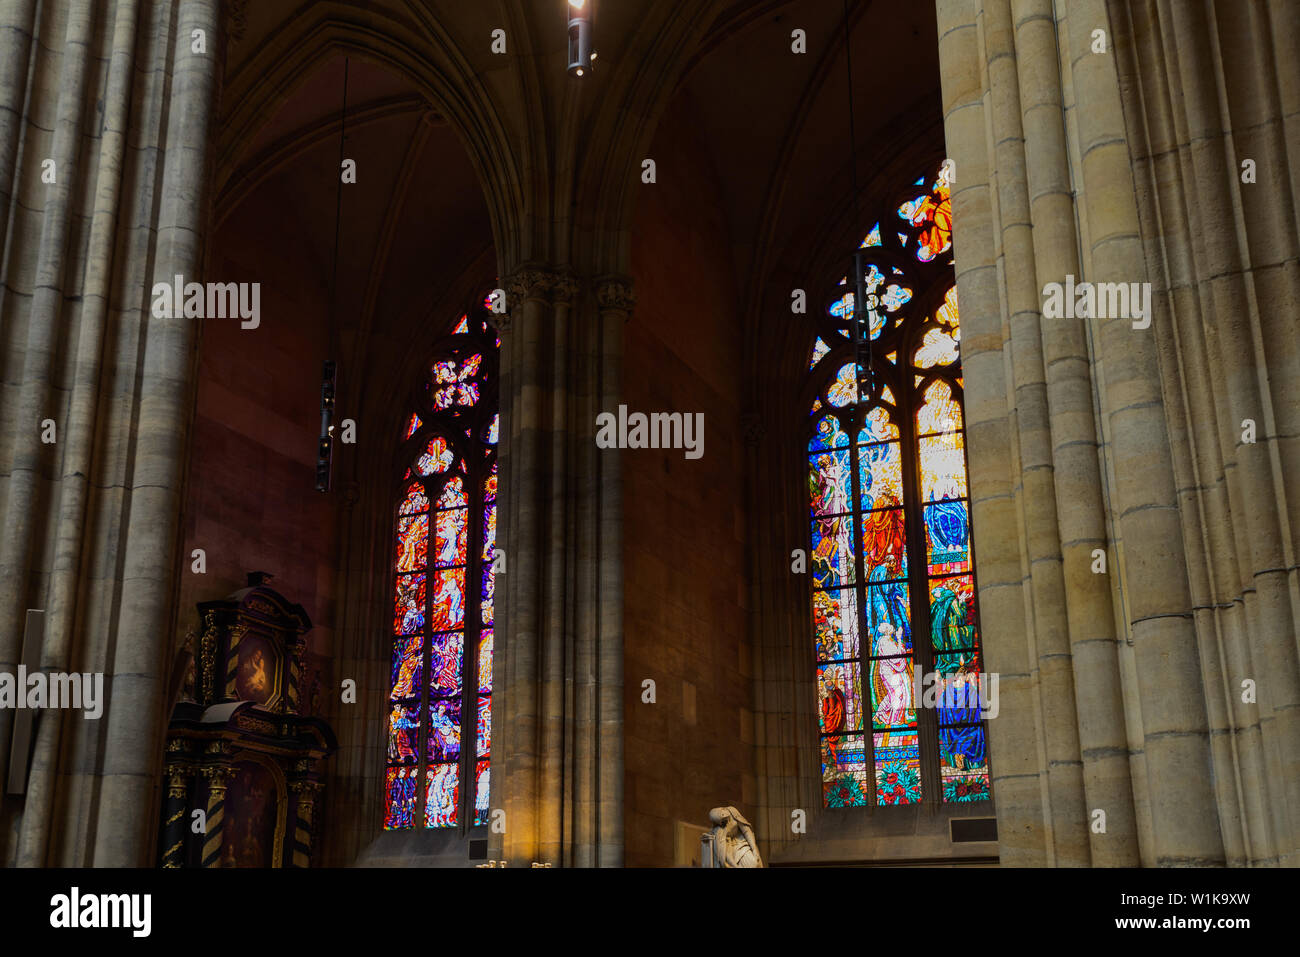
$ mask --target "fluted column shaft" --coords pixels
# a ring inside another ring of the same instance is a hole
[[[7,243],[0,258],[0,338],[3,342],[5,398],[0,416],[0,507],[7,531],[0,544],[0,668],[15,665],[26,607],[48,610],[41,668],[104,675],[104,711],[98,721],[74,711],[52,710],[40,722],[26,796],[0,802],[1,834],[15,836],[0,858],[18,864],[142,865],[154,862],[170,648],[177,533],[199,324],[193,319],[155,319],[150,313],[154,281],[201,280],[210,127],[223,59],[218,0],[173,3],[160,0],[5,4],[0,41],[0,199]],[[10,715],[0,712],[0,766],[6,764]],[[44,419],[53,421],[55,441],[42,441]]]
[[[502,324],[502,495],[506,503],[499,533],[506,547],[505,614],[498,627],[494,675],[499,739],[494,746],[494,806],[505,810],[505,833],[490,833],[489,856],[519,867],[534,862],[563,866],[616,866],[622,863],[622,597],[621,506],[616,449],[596,450],[595,417],[618,408],[621,328],[631,304],[629,287],[611,301],[609,279],[586,285],[574,279],[568,270],[532,265],[519,268],[508,280],[510,315]]]
[[[1270,48],[1264,33],[1296,35],[1295,12],[1261,5],[1212,25],[1200,5],[1111,3],[1095,0],[938,0],[939,39],[949,157],[955,162],[954,245],[963,328],[973,520],[988,667],[1003,675],[1003,713],[990,724],[990,751],[1004,862],[1181,865],[1269,862],[1270,833],[1295,835],[1293,772],[1300,675],[1287,589],[1295,592],[1291,500],[1278,484],[1278,462],[1288,463],[1295,401],[1290,385],[1260,388],[1262,363],[1289,370],[1296,352],[1294,328],[1277,319],[1295,302],[1296,211],[1282,156],[1299,146],[1282,104],[1300,101],[1294,64],[1277,64],[1277,81],[1244,52]],[[1052,319],[1037,299],[1068,276],[1094,283],[1152,284],[1149,313]],[[1223,130],[1250,128],[1251,149],[1272,161],[1271,189],[1289,194],[1249,224],[1233,220],[1237,170],[1226,167]],[[1079,821],[1065,826],[1053,769],[1081,763],[1087,800]],[[1048,660],[1060,654],[1068,636],[1075,741],[1063,729]],[[1262,423],[1258,446],[1237,444],[1245,417]],[[1062,827],[1089,827],[1083,855],[1060,833]],[[1257,710],[1241,682],[1267,673]],[[1269,265],[1246,279],[1241,265],[1257,255]],[[1107,549],[1106,573],[1093,574],[1093,550]],[[1224,101],[1244,115],[1241,124],[1219,115]],[[1063,562],[1062,588],[1049,587],[1056,562]],[[1254,345],[1277,339],[1277,354]],[[1222,337],[1230,313],[1233,346]]]
[[[1060,544],[1081,759],[1088,812],[1103,809],[1108,817],[1105,833],[1089,830],[1091,863],[1102,866],[1134,866],[1139,863],[1136,820],[1132,794],[1110,573],[1094,572],[1094,550],[1108,548],[1102,475],[1099,464],[1086,322],[1079,320],[1040,318]],[[1076,230],[1053,7],[1050,0],[1013,0],[1012,7],[1024,141],[1027,204],[1032,222],[1036,290],[1081,272]]]

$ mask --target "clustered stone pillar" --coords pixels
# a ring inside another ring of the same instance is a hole
[[[501,318],[501,489],[506,506],[498,521],[507,565],[497,590],[506,592],[495,650],[492,809],[506,812],[490,830],[489,857],[512,865],[596,866],[622,864],[622,662],[621,517],[617,449],[597,450],[595,418],[602,411],[616,411],[620,389],[622,325],[632,305],[629,281],[620,277],[598,281],[594,297],[566,270],[526,264],[515,271],[507,281],[509,314]]]
[[[947,152],[955,164],[954,227],[980,607],[988,668],[1001,674],[1001,715],[989,725],[1002,862],[1013,864],[1173,865],[1295,863],[1300,832],[1300,672],[1295,625],[1297,502],[1285,493],[1285,474],[1300,464],[1300,339],[1295,320],[1300,263],[1295,201],[1300,138],[1293,116],[1300,102],[1300,68],[1283,41],[1300,36],[1300,11],[1283,4],[1218,7],[1060,0],[937,0]],[[1075,282],[1151,284],[1150,327],[1132,313],[1067,319],[1042,316],[1042,289],[1070,275]],[[1252,158],[1258,183],[1224,157]]]
[[[153,863],[160,775],[178,522],[198,329],[196,319],[154,319],[149,313],[154,282],[199,279],[204,238],[209,128],[218,91],[221,56],[218,0],[126,0],[47,3],[22,0],[0,6],[0,329],[4,390],[0,416],[0,669],[12,670],[18,659],[25,609],[43,608],[48,612],[41,666],[46,671],[104,673],[105,713],[95,722],[65,709],[42,714],[26,796],[0,804],[0,862],[24,865],[141,865]],[[12,712],[0,710],[0,772],[6,767]]]
[[[1161,369],[1179,370],[1181,382],[1165,381],[1175,435],[1175,466],[1194,616],[1216,747],[1213,772],[1229,863],[1300,865],[1300,647],[1297,643],[1297,543],[1300,537],[1300,498],[1295,493],[1300,457],[1300,235],[1296,218],[1300,189],[1300,10],[1292,3],[1165,5],[1155,9],[1113,9],[1125,119],[1132,143],[1137,207],[1121,226],[1141,237],[1161,308],[1157,312]],[[1138,99],[1154,104],[1142,114],[1133,113]]]

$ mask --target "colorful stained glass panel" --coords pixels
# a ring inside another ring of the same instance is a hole
[[[858,440],[860,444],[882,441],[899,438],[899,430],[892,420],[888,409],[883,406],[876,405],[866,415],[862,427],[859,431]],[[892,399],[892,395],[884,395],[888,399]]]
[[[497,513],[495,504],[484,505],[483,514],[483,544],[481,555],[483,561],[490,564],[493,560],[496,542],[497,525],[496,521]]]
[[[961,433],[953,433],[945,435],[924,436],[918,440],[921,478],[921,495],[923,501],[930,502],[945,499],[965,498],[967,494],[967,481],[964,454],[964,441]]]
[[[976,624],[976,611],[973,579],[969,574],[930,581],[931,618],[931,641],[936,651],[952,651],[976,647],[978,639]]]
[[[960,403],[956,399],[949,383],[940,378],[931,382],[925,389],[923,403],[917,413],[918,435],[956,431],[962,429],[963,419]]]
[[[422,573],[397,575],[394,618],[394,635],[404,635],[418,632],[424,627],[426,590],[426,575]]]
[[[477,703],[476,748],[477,757],[485,757],[490,753],[491,735],[491,712],[489,696],[478,696]]]
[[[879,730],[904,727],[916,727],[916,715],[913,698],[913,660],[910,656],[897,658],[873,659],[869,662],[873,726]]]
[[[461,742],[461,704],[460,697],[435,699],[429,702],[429,715],[430,719],[427,757],[430,762],[453,761],[459,757]]]
[[[389,830],[413,827],[417,783],[416,776],[419,769],[412,767],[397,767],[388,769],[386,773],[386,806],[384,828]]]
[[[438,570],[434,575],[432,581],[434,592],[431,609],[431,627],[435,630],[451,630],[458,629],[463,625],[465,617],[465,599],[464,595],[465,573],[464,568]]]
[[[945,299],[936,312],[936,318],[943,324],[955,330],[959,327],[959,316],[957,304],[957,291],[955,285],[946,292]]]
[[[989,796],[989,778],[986,755],[984,726],[976,725],[967,727],[939,729],[940,769],[945,803],[965,803],[986,800]]]
[[[865,806],[869,803],[866,761],[865,736],[860,733],[821,738],[821,753],[824,801],[827,807],[834,808]]]
[[[417,461],[416,469],[420,475],[427,476],[433,474],[440,474],[448,471],[455,460],[455,455],[445,439],[441,437],[435,437],[429,443],[425,451]]]
[[[944,501],[923,506],[924,525],[926,534],[927,571],[931,576],[970,571],[970,528],[968,511],[969,507],[967,501]]]
[[[813,520],[811,566],[814,587],[827,588],[853,583],[855,576],[853,530],[853,517],[848,515],[817,518]]]
[[[447,480],[438,499],[438,508],[453,508],[467,505],[468,501],[463,481],[460,477],[456,476]]]
[[[406,763],[414,763],[418,761],[418,746],[420,725],[418,702],[398,702],[391,706],[389,715],[388,760],[389,764]]]
[[[495,577],[491,564],[484,564],[482,571],[482,577],[480,597],[480,617],[482,625],[492,625],[494,618],[494,597]]]
[[[859,667],[856,662],[818,665],[819,714],[822,732],[828,734],[862,730],[861,693]]]
[[[408,515],[424,511],[429,508],[429,503],[422,486],[418,483],[413,483],[408,487],[403,501],[399,509],[399,514]]]
[[[866,615],[870,638],[870,655],[875,656],[887,656],[910,653],[912,649],[911,620],[908,585],[902,581],[868,586],[866,596],[867,600]]]
[[[483,629],[479,642],[478,659],[478,689],[481,694],[491,694],[493,671],[492,672],[494,636],[493,629],[489,628]]]
[[[436,515],[436,529],[434,565],[439,568],[466,564],[466,556],[468,510],[464,508],[442,509]]]
[[[938,328],[931,328],[924,333],[920,346],[916,350],[913,357],[913,364],[918,368],[925,369],[940,365],[948,365],[955,362],[959,355],[959,341],[956,334],[950,334]]]
[[[422,688],[423,646],[424,637],[422,633],[394,639],[391,666],[390,699],[419,697]]]
[[[938,666],[938,680],[933,688],[926,688],[925,693],[933,696],[939,725],[952,725],[979,722],[982,705],[981,698],[980,675],[973,671],[952,670],[945,672],[942,666]],[[937,658],[953,657],[941,655]]]
[[[428,542],[428,513],[398,518],[396,569],[399,573],[423,570],[426,566]]]
[[[873,739],[875,754],[875,777],[877,800],[880,805],[902,805],[918,803],[922,798],[922,790],[918,734],[914,732],[909,733],[889,732],[874,734]]]
[[[463,648],[463,633],[458,631],[436,634],[431,637],[431,659],[430,692],[437,695],[459,695],[461,691]]]
[[[476,762],[475,809],[473,824],[480,825],[488,823],[490,811],[490,763],[486,759]]]
[[[882,581],[906,577],[907,573],[907,559],[905,543],[905,517],[903,509],[889,509],[865,513],[862,517],[862,549],[864,573],[869,581]]]
[[[820,337],[816,337],[808,368],[812,370],[831,349]]]
[[[861,506],[864,510],[899,506],[903,505],[902,460],[900,446],[897,442],[859,447],[859,477],[861,496]]]
[[[835,379],[827,389],[827,399],[830,405],[841,408],[856,401],[858,397],[856,371],[854,363],[845,363],[838,371]]]
[[[827,449],[845,447],[849,445],[848,436],[842,431],[839,421],[835,416],[827,415],[818,421],[816,428],[816,433],[809,443],[809,452],[815,452]]]
[[[858,658],[859,649],[857,603],[857,590],[851,587],[830,591],[817,591],[813,593],[813,611],[817,660],[822,661]]]
[[[431,828],[456,826],[458,822],[459,798],[459,769],[457,764],[430,765],[426,770],[426,791],[425,826]]]
[[[851,499],[851,454],[849,448],[821,451],[809,457],[809,485],[813,516],[844,513],[852,510]]]

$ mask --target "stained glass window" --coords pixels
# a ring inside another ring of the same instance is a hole
[[[487,823],[489,800],[498,420],[496,401],[496,374],[499,343],[484,304],[478,302],[454,323],[451,334],[443,340],[413,401],[416,409],[403,420],[402,482],[398,488],[394,530],[390,692],[388,711],[385,829],[448,828]]]
[[[833,287],[811,351],[810,369],[817,390],[808,420],[807,471],[810,500],[812,629],[816,663],[824,802],[827,807],[973,802],[989,798],[989,774],[979,696],[982,665],[976,605],[965,446],[959,321],[952,258],[950,188],[946,169],[904,185],[872,223],[861,245],[864,301],[858,312],[862,341],[855,361],[852,328],[857,282],[846,277]],[[870,366],[869,394],[861,395],[857,362]]]

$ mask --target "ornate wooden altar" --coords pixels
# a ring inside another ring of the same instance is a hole
[[[202,633],[187,635],[183,687],[167,731],[159,862],[164,867],[309,867],[324,759],[338,747],[328,723],[307,713],[314,709],[304,675],[305,636],[312,626],[305,610],[266,585],[267,575],[251,573],[247,587],[222,600],[198,604]]]

